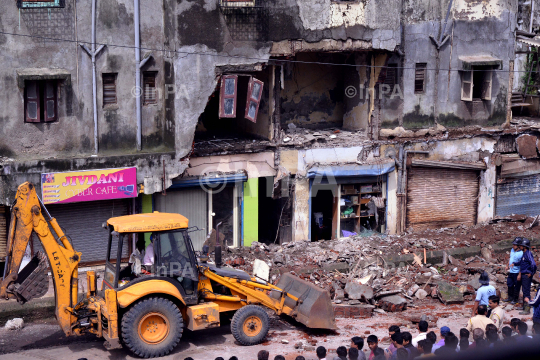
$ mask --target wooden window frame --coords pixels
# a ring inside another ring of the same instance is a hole
[[[414,94],[425,94],[426,90],[426,83],[427,67],[427,63],[416,63],[415,70],[415,71]],[[422,89],[420,90],[418,84],[419,86],[420,82],[421,80]]]
[[[246,119],[256,123],[257,118],[261,100],[262,98],[264,87],[264,83],[256,78],[251,77],[248,85],[248,89],[246,102],[245,117]],[[250,116],[249,111],[251,103],[255,103],[256,105],[255,112],[254,116]],[[258,97],[254,97],[253,91],[255,84],[259,84],[260,86]]]
[[[219,118],[236,118],[237,97],[238,93],[238,75],[223,75],[221,79],[220,91],[219,114]],[[234,79],[234,94],[225,94],[225,85],[227,79]],[[233,98],[233,110],[232,114],[225,114],[225,100]]]
[[[473,89],[474,85],[473,78],[473,74],[471,70],[467,70],[462,72],[461,85],[461,100],[463,101],[472,102],[473,100]],[[466,96],[465,86],[469,86],[470,90],[469,91],[469,96]]]
[[[157,104],[157,88],[156,84],[158,71],[147,71],[143,73],[143,105],[150,105]],[[148,92],[153,91],[153,96]],[[153,82],[153,87],[146,85],[151,85]]]
[[[484,100],[488,101],[492,100],[492,94],[493,74],[493,70],[491,69],[487,69],[485,70],[484,71],[484,76],[483,80],[482,85],[481,99]]]
[[[50,80],[25,80],[24,97],[24,115],[25,123],[48,123],[58,121],[58,80],[54,79]],[[36,103],[36,118],[30,118],[28,115],[28,103]],[[28,89],[31,84],[34,84],[36,88],[36,98],[30,98],[28,94]],[[53,101],[53,115],[49,114],[47,110],[47,102]],[[53,92],[51,96],[47,95],[48,86],[51,86]],[[42,114],[42,109],[43,111],[43,117]]]
[[[110,106],[117,105],[118,100],[117,95],[117,81],[118,73],[102,73],[102,102],[103,108]],[[110,81],[109,81],[112,77],[113,79],[114,91],[114,102],[111,102],[109,99],[106,103],[106,97],[105,95],[106,91],[112,91],[110,90],[106,90],[106,85],[110,85]],[[106,81],[106,77],[107,79],[107,84]]]

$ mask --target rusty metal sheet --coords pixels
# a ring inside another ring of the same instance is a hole
[[[407,209],[407,227],[412,227],[416,230],[434,229],[444,227],[454,227],[462,224],[469,226],[476,224],[479,183],[479,172],[472,170],[417,167],[413,167],[408,170]]]

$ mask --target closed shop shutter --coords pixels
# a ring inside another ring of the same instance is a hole
[[[65,233],[71,240],[75,250],[82,253],[81,258],[81,264],[93,264],[104,263],[106,257],[108,238],[108,231],[101,226],[110,218],[129,214],[129,208],[130,200],[112,200],[50,205],[46,206],[47,210],[56,220]],[[128,244],[124,243],[123,250],[123,257],[127,258],[129,254]],[[39,241],[34,241],[34,252],[42,249],[41,245]],[[112,258],[116,258],[116,251],[113,246],[112,254]]]
[[[6,207],[2,206],[0,206],[0,261],[5,261],[6,254],[7,238],[7,211]]]
[[[479,188],[478,172],[473,170],[418,167],[412,167],[408,172],[407,209],[407,227],[412,227],[416,230],[434,229],[445,227],[454,227],[462,224],[468,226],[475,225],[477,214],[477,199]]]
[[[201,229],[207,229],[208,225],[208,202],[207,193],[203,190],[199,188],[187,188],[177,191],[168,191],[166,195],[159,194],[155,195],[155,207],[158,212],[178,213],[188,218],[190,227],[197,226]],[[191,240],[196,251],[202,250],[203,243],[205,242],[208,231],[197,231],[190,233]]]
[[[526,177],[513,179],[507,179],[497,185],[496,212],[496,216],[504,217],[514,214],[533,216],[540,215],[540,173]]]

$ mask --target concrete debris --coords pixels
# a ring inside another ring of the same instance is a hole
[[[454,304],[460,304],[464,302],[463,294],[459,290],[459,288],[449,283],[445,282],[441,282],[438,286],[437,294],[439,298],[445,305]]]
[[[379,306],[384,310],[388,312],[395,312],[402,311],[406,310],[407,306],[407,300],[404,298],[398,295],[392,295],[380,299],[379,302]]]
[[[283,344],[289,344],[289,341],[285,339],[282,339],[281,342]]]
[[[24,326],[24,322],[22,318],[13,318],[15,319],[8,320],[5,325],[4,328],[7,330],[19,330],[23,328]]]
[[[373,290],[370,286],[359,284],[355,282],[349,281],[345,287],[345,291],[348,295],[348,299],[368,301],[373,299]]]
[[[409,230],[404,235],[386,235],[373,232],[368,232],[346,238],[318,242],[302,241],[285,243],[281,245],[253,242],[249,247],[225,248],[224,263],[252,274],[256,263],[268,265],[268,277],[273,284],[277,284],[281,275],[288,272],[327,291],[333,302],[334,310],[351,317],[368,316],[364,306],[374,306],[374,311],[383,310],[389,312],[399,311],[433,301],[451,304],[474,300],[475,291],[481,286],[478,279],[483,270],[489,274],[491,282],[503,290],[506,282],[505,264],[511,247],[511,241],[516,235],[539,239],[540,227],[527,228],[536,218],[512,216],[496,222],[481,224],[469,227],[461,225],[455,228],[447,228],[417,232]],[[533,278],[534,283],[540,282],[540,278]],[[426,258],[424,263],[424,249]]]
[[[428,292],[422,289],[420,289],[415,293],[416,298],[421,300],[426,298],[428,296]]]

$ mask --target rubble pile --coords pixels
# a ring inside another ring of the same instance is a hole
[[[409,233],[402,236],[387,236],[373,233],[369,236],[356,236],[337,240],[313,242],[303,241],[279,245],[254,242],[248,247],[227,249],[224,256],[225,264],[252,273],[255,258],[264,261],[270,268],[269,281],[276,285],[281,274],[289,272],[328,291],[334,303],[341,306],[370,305],[375,312],[394,312],[416,307],[427,301],[439,301],[446,305],[457,304],[473,300],[475,292],[480,286],[478,279],[482,271],[487,271],[493,286],[505,290],[507,251],[495,253],[493,245],[500,238],[506,240],[538,231],[537,226],[526,229],[535,219],[526,218],[518,221],[500,220],[494,223],[475,226],[468,228],[462,226],[452,229],[427,230],[421,233]],[[476,255],[460,259],[448,254],[452,248],[466,248],[471,246],[480,247]],[[442,261],[433,264],[427,263],[425,253],[443,249]],[[407,254],[415,260],[411,262],[389,263],[385,259]],[[480,236],[481,232],[491,235],[488,237]]]

